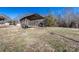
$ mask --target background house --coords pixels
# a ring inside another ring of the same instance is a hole
[[[9,22],[11,19],[5,15],[0,15],[0,28],[9,26]]]
[[[33,15],[26,16],[20,19],[21,26],[24,28],[30,27],[34,27],[43,26],[44,25],[43,22],[45,20],[43,16],[41,16],[38,14],[31,14]]]

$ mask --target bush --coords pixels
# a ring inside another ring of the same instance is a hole
[[[56,19],[55,18],[51,16],[47,16],[46,19],[46,26],[55,26],[56,24]]]
[[[9,21],[10,25],[16,25],[16,21]]]

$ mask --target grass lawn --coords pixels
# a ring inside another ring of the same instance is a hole
[[[66,28],[52,27],[44,27],[46,28],[42,27],[44,28],[30,28],[26,29],[16,28],[0,28],[0,51],[3,52],[26,52],[24,51],[29,52],[52,52],[50,51],[55,52],[66,52],[66,51],[70,52],[74,52],[79,51],[79,29],[70,28]]]

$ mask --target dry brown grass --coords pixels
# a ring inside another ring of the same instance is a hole
[[[28,29],[21,29],[21,28],[0,28],[0,50],[2,52],[3,50],[4,52],[8,52],[9,51],[9,52],[19,52],[20,51],[20,52],[24,52],[24,51],[31,52],[32,51],[32,52],[51,52],[51,51],[60,51],[60,52],[63,52],[64,51],[65,52],[65,51],[79,51],[79,42],[75,42],[75,41],[79,41],[79,30],[78,29],[70,29],[70,28],[57,28],[57,27],[46,27],[46,28],[28,28]],[[70,40],[70,39],[64,38],[67,37],[73,39],[73,40]],[[63,36],[60,36],[60,35],[63,35]],[[65,36],[65,37],[62,37]],[[75,41],[72,41],[75,40]]]

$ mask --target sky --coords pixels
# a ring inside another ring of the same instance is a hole
[[[8,16],[13,19],[14,18],[15,18],[20,15],[25,14],[29,14],[33,13],[31,14],[36,13],[42,15],[48,15],[49,12],[51,12],[51,14],[56,15],[65,14],[66,11],[70,12],[69,11],[69,10],[77,14],[79,13],[79,8],[77,7],[67,8],[69,7],[0,7],[0,14],[3,14]]]

